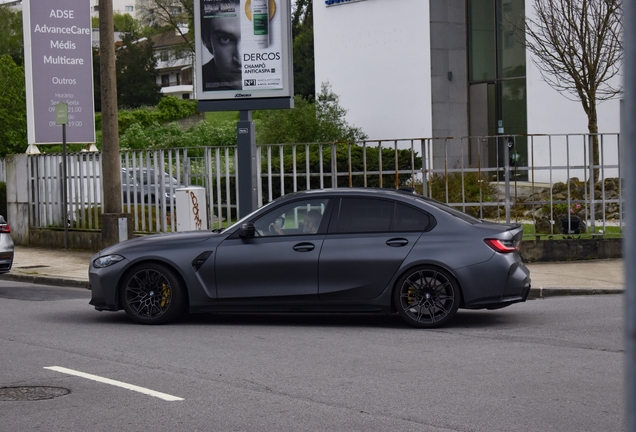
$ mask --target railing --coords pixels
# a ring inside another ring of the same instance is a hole
[[[623,226],[623,186],[620,176],[620,140],[617,134],[596,135],[556,135],[473,137],[433,139],[401,139],[352,143],[326,143],[263,145],[257,147],[258,204],[262,205],[282,195],[301,190],[335,187],[413,187],[420,192],[479,217],[500,221],[522,221],[533,224],[540,232],[558,233],[564,208],[575,211],[565,213],[569,230],[574,219],[582,219],[586,231],[594,233],[608,225]],[[220,228],[236,220],[239,213],[235,146],[122,152],[122,172],[144,172],[148,181],[122,182],[122,204],[124,212],[132,212],[135,232],[144,233],[173,231],[177,225],[173,203],[174,190],[181,185],[203,186],[206,190],[208,229]],[[81,153],[68,154],[67,175],[68,204],[65,212],[62,204],[61,155],[33,155],[29,157],[30,224],[34,227],[63,226],[64,222],[77,229],[99,229],[103,191],[100,153]],[[599,158],[595,165],[590,162],[597,137]],[[596,187],[588,181],[597,177]]]

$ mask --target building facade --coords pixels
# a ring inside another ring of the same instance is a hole
[[[129,14],[134,17],[136,17],[136,0],[112,0],[113,8],[113,13],[124,14]],[[95,17],[99,16],[99,0],[91,0],[91,16]]]
[[[549,86],[543,79],[533,57],[524,44],[523,17],[534,15],[533,0],[314,0],[315,61],[317,91],[323,82],[329,82],[347,112],[347,121],[363,130],[372,139],[497,136],[516,135],[516,149],[527,165],[527,140],[522,137],[531,134],[587,134],[587,117],[579,101],[570,100]],[[502,144],[495,138],[485,146],[479,146],[469,139],[454,141],[444,149],[446,159],[440,158],[436,163],[461,163],[474,166],[477,160],[495,167],[501,154],[496,147]],[[617,98],[598,105],[599,133],[618,133],[620,129],[620,104]]]

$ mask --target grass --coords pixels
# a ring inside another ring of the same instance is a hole
[[[205,115],[206,121],[207,121],[213,124],[222,123],[228,121],[239,121],[239,111],[220,111],[218,112],[206,112]]]
[[[578,239],[607,238],[622,238],[623,236],[618,226],[606,226],[604,231],[602,227],[597,226],[594,234],[590,233],[572,234],[535,234],[533,224],[522,224],[524,229],[523,240],[551,240],[574,239]]]

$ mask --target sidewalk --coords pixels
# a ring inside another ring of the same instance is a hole
[[[584,295],[622,293],[624,289],[623,259],[612,259],[610,260],[599,260],[543,263],[526,263],[531,272],[532,286],[530,298],[540,298],[559,295]],[[15,255],[12,269],[8,274],[0,275],[0,279],[70,287],[89,288],[88,279],[89,261],[94,252],[83,251],[15,246]]]

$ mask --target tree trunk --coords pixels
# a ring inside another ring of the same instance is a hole
[[[588,130],[591,135],[593,144],[592,149],[591,160],[595,166],[598,165],[600,160],[599,155],[598,123],[596,105],[595,103],[591,103],[590,108],[588,114]],[[595,184],[599,179],[599,169],[594,167],[593,172],[593,183]]]

